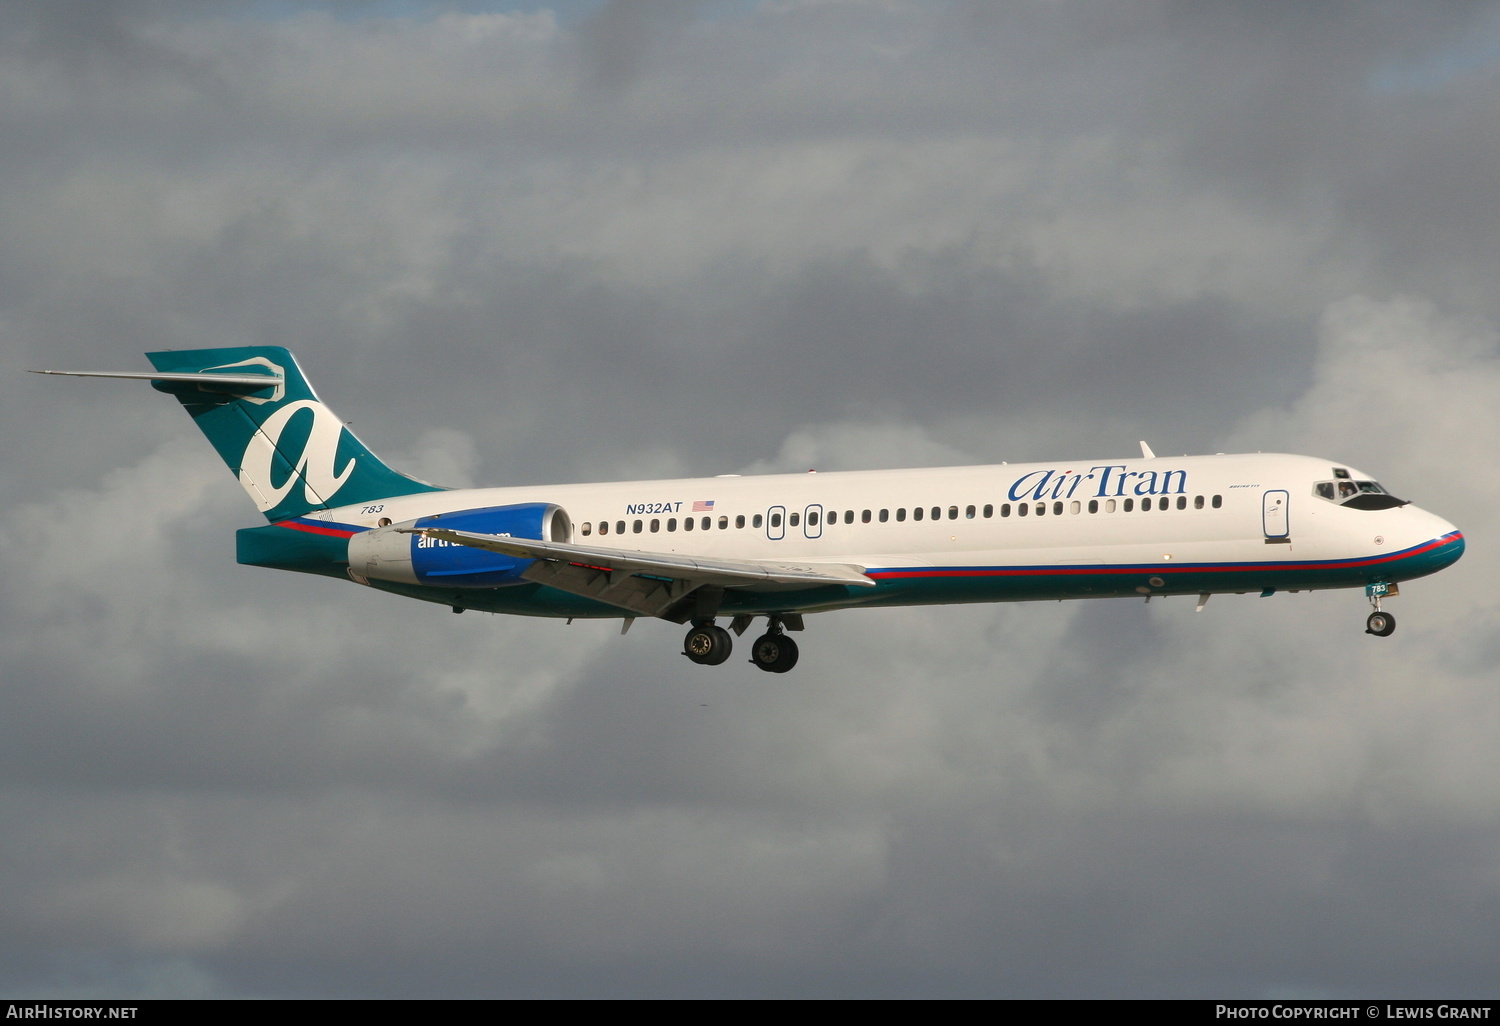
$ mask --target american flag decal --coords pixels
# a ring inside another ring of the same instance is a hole
[[[714,508],[714,500],[709,500],[705,501],[699,500],[693,502],[692,508],[692,512],[712,512]]]

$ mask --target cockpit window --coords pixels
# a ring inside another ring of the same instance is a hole
[[[1406,501],[1390,495],[1377,482],[1365,480],[1356,481],[1340,475],[1336,480],[1316,482],[1313,487],[1314,494],[1319,498],[1352,508],[1366,510],[1377,510],[1393,508],[1406,505]]]

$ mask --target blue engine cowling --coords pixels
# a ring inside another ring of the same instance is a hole
[[[412,528],[437,527],[474,533],[563,542],[571,540],[571,523],[565,512],[555,504],[529,503],[443,513],[354,535],[349,542],[350,571],[358,577],[453,588],[488,588],[524,583],[520,575],[532,561],[407,532]]]

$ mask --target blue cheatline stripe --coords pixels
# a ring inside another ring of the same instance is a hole
[[[1015,577],[1150,573],[1156,575],[1200,573],[1273,572],[1312,570],[1360,569],[1407,560],[1464,541],[1461,532],[1455,531],[1437,539],[1396,552],[1376,556],[1342,559],[1265,562],[1148,563],[1126,564],[1061,564],[1018,566],[908,567],[872,568],[867,570],[865,575],[878,580],[944,577]]]

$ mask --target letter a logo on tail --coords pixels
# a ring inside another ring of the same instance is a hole
[[[334,497],[356,468],[357,460],[351,455],[340,472],[334,469],[343,425],[326,406],[314,400],[300,400],[277,409],[251,437],[240,463],[239,480],[263,513],[279,506],[300,479],[304,484],[304,500],[309,507],[331,505]],[[281,436],[292,417],[305,408],[313,415],[312,425],[300,455],[294,459],[280,449]],[[278,487],[273,484],[273,466],[279,459],[285,463],[286,480]]]
[[[282,347],[254,346],[186,351],[160,351],[147,354],[158,371],[171,372],[173,379],[154,383],[158,389],[176,395],[268,521],[275,522],[317,510],[440,489],[392,470],[358,440],[316,395],[290,353]],[[204,389],[195,379],[211,382],[218,373],[242,383],[247,376],[266,373],[267,388]]]

